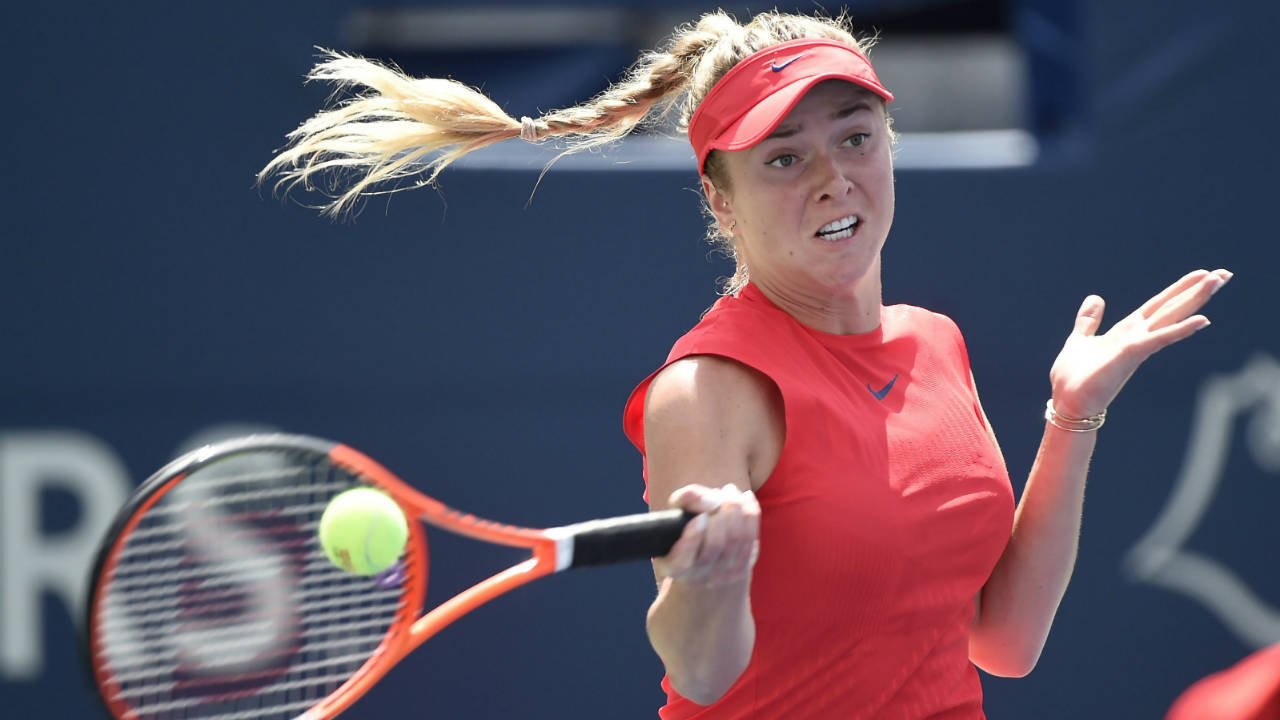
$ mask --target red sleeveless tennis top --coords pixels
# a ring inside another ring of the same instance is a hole
[[[703,320],[675,344],[666,363],[699,353],[729,357],[766,375],[779,387],[785,406],[786,439],[777,467],[757,494],[761,509],[760,552],[750,591],[757,636],[750,664],[732,688],[712,706],[700,706],[678,695],[664,677],[668,701],[659,714],[664,720],[936,719],[983,719],[980,679],[968,656],[967,626],[974,613],[974,599],[1006,546],[1012,527],[1014,498],[1004,460],[983,423],[961,333],[947,317],[905,304],[882,307],[880,329],[860,335],[832,335],[803,326],[749,284],[738,296],[721,298]],[[643,454],[643,401],[653,374],[634,390],[624,410],[625,433]]]

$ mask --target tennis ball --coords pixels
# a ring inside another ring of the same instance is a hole
[[[382,491],[369,487],[361,487],[344,491],[331,500],[321,517],[318,533],[320,542],[330,560],[343,570],[362,575],[376,574],[392,566],[402,556],[408,537],[408,528],[406,519],[398,504]]]

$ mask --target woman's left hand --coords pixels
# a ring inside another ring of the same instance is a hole
[[[1096,334],[1102,319],[1105,304],[1101,296],[1091,295],[1085,299],[1077,315],[1074,328],[1050,370],[1054,406],[1057,412],[1067,417],[1084,418],[1104,411],[1139,366],[1154,353],[1189,336],[1210,324],[1206,317],[1195,313],[1233,276],[1228,270],[1221,269],[1213,271],[1199,270],[1189,273],[1159,293],[1103,334]]]

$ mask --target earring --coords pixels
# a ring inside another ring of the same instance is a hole
[[[732,236],[735,229],[737,225],[737,221],[735,219],[731,224],[726,230],[727,233]]]

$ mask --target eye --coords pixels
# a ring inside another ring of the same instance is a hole
[[[852,135],[844,140],[848,145],[854,147],[860,147],[865,144],[870,135],[869,133],[861,132]]]
[[[766,162],[766,165],[782,168],[786,168],[791,166],[798,161],[798,157],[794,154],[786,153],[778,156]]]

